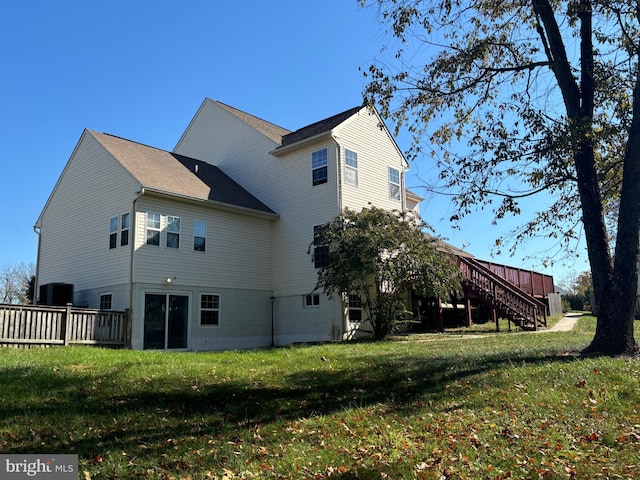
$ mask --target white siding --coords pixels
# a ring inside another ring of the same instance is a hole
[[[339,139],[341,150],[342,197],[343,207],[359,210],[370,204],[379,208],[390,209],[400,209],[404,208],[402,201],[390,198],[388,168],[392,167],[396,169],[402,174],[405,169],[405,160],[386,131],[379,128],[379,117],[364,109],[336,128],[336,134]],[[344,149],[356,152],[358,156],[358,185],[354,186],[344,182],[345,160]],[[404,198],[404,192],[401,192],[401,198]]]
[[[345,334],[342,303],[338,297],[330,300],[323,296],[321,308],[304,309],[303,296],[312,292],[317,280],[317,274],[308,251],[312,241],[314,225],[325,223],[338,213],[342,207],[360,209],[371,204],[381,208],[403,209],[403,200],[390,199],[388,171],[389,165],[404,173],[406,162],[386,130],[380,129],[378,116],[363,109],[334,130],[331,134],[304,142],[277,157],[269,154],[277,145],[214,102],[206,100],[176,148],[175,152],[202,159],[218,166],[249,191],[272,208],[280,217],[274,226],[273,271],[273,288],[276,298],[276,341],[282,344],[301,341],[336,340]],[[328,183],[312,186],[311,153],[322,148],[328,149]],[[358,152],[358,187],[346,185],[344,181],[344,148]]]
[[[189,297],[189,336],[187,349],[198,351],[220,350],[237,348],[241,349],[265,347],[271,345],[271,292],[258,290],[218,288],[214,290],[193,285],[168,285],[136,284],[134,290],[134,310],[144,311],[144,294],[161,294],[184,295]],[[220,294],[220,318],[218,326],[200,325],[200,294]],[[143,349],[144,326],[141,320],[142,315],[136,315],[137,320],[132,327],[132,349]]]
[[[280,215],[274,230],[274,288],[276,296],[301,295],[309,292],[315,287],[316,274],[307,251],[313,235],[313,226],[327,221],[339,212],[337,187],[336,144],[329,139],[306,147],[281,158],[269,154],[277,145],[212,101],[206,101],[176,148],[177,153],[195,157],[219,166],[227,174]],[[312,186],[311,153],[322,148],[328,148],[328,183]]]
[[[174,278],[174,285],[199,285],[205,287],[217,287],[271,290],[272,270],[272,220],[183,202],[171,201],[165,198],[145,195],[137,202],[136,223],[136,253],[134,261],[134,282],[155,284],[166,283],[166,278]],[[159,213],[162,219],[160,246],[145,245],[145,220],[147,212]],[[181,222],[180,249],[166,248],[166,219],[168,215],[179,217]],[[193,220],[207,221],[206,252],[193,251]]]
[[[40,243],[38,281],[39,285],[55,282],[73,283],[75,292],[114,285],[119,285],[127,281],[131,254],[131,240],[128,246],[109,249],[109,221],[112,216],[131,211],[135,194],[139,187],[133,179],[103,148],[91,135],[85,132],[69,161],[40,218]]]

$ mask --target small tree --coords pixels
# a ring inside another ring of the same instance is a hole
[[[0,303],[9,304],[17,303],[26,304],[32,303],[33,297],[33,290],[35,282],[35,275],[34,277],[35,266],[31,263],[29,264],[22,263],[14,265],[5,265],[0,268]]]
[[[582,310],[589,304],[593,310],[592,300],[593,302],[593,290],[591,272],[586,271],[567,280],[566,288],[567,292],[564,297],[564,300],[568,302],[572,310]]]
[[[322,289],[330,296],[337,294],[357,294],[362,300],[362,308],[372,325],[375,338],[381,339],[392,333],[406,310],[403,300],[409,287],[424,296],[447,298],[460,289],[460,272],[451,256],[437,249],[439,242],[425,233],[426,224],[412,213],[389,211],[371,207],[358,212],[348,209],[317,229],[314,239],[314,246],[323,246],[328,249],[328,259],[318,271],[317,289]]]

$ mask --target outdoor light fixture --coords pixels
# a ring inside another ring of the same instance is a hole
[[[173,277],[168,277],[166,278],[166,282],[167,284],[171,284],[176,278],[175,276]]]

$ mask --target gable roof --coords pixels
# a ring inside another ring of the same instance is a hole
[[[218,168],[202,161],[141,144],[108,134],[87,130],[140,184],[143,188],[162,193],[187,197],[198,200],[206,201],[254,210],[275,215],[275,212],[243,188]]]
[[[362,106],[358,106],[345,111],[292,132],[282,137],[281,147],[284,147],[315,136],[328,132],[355,114],[363,108]]]
[[[283,137],[291,133],[291,131],[267,121],[225,104],[219,101],[211,100],[215,103],[245,123],[258,131],[279,145],[282,144]]]

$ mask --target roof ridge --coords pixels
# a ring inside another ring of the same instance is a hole
[[[243,122],[255,129],[280,145],[282,137],[292,132],[291,131],[274,123],[229,105],[217,100],[211,100]]]
[[[159,147],[154,146],[133,140],[117,135],[106,132],[99,132],[91,129],[87,129],[90,133],[108,136],[116,139],[128,142],[148,148],[164,152],[173,154],[173,152],[168,150],[163,149]]]
[[[282,140],[282,146],[285,146],[331,130],[344,121],[349,118],[366,106],[364,105],[360,105],[323,119],[303,127],[284,136]]]

